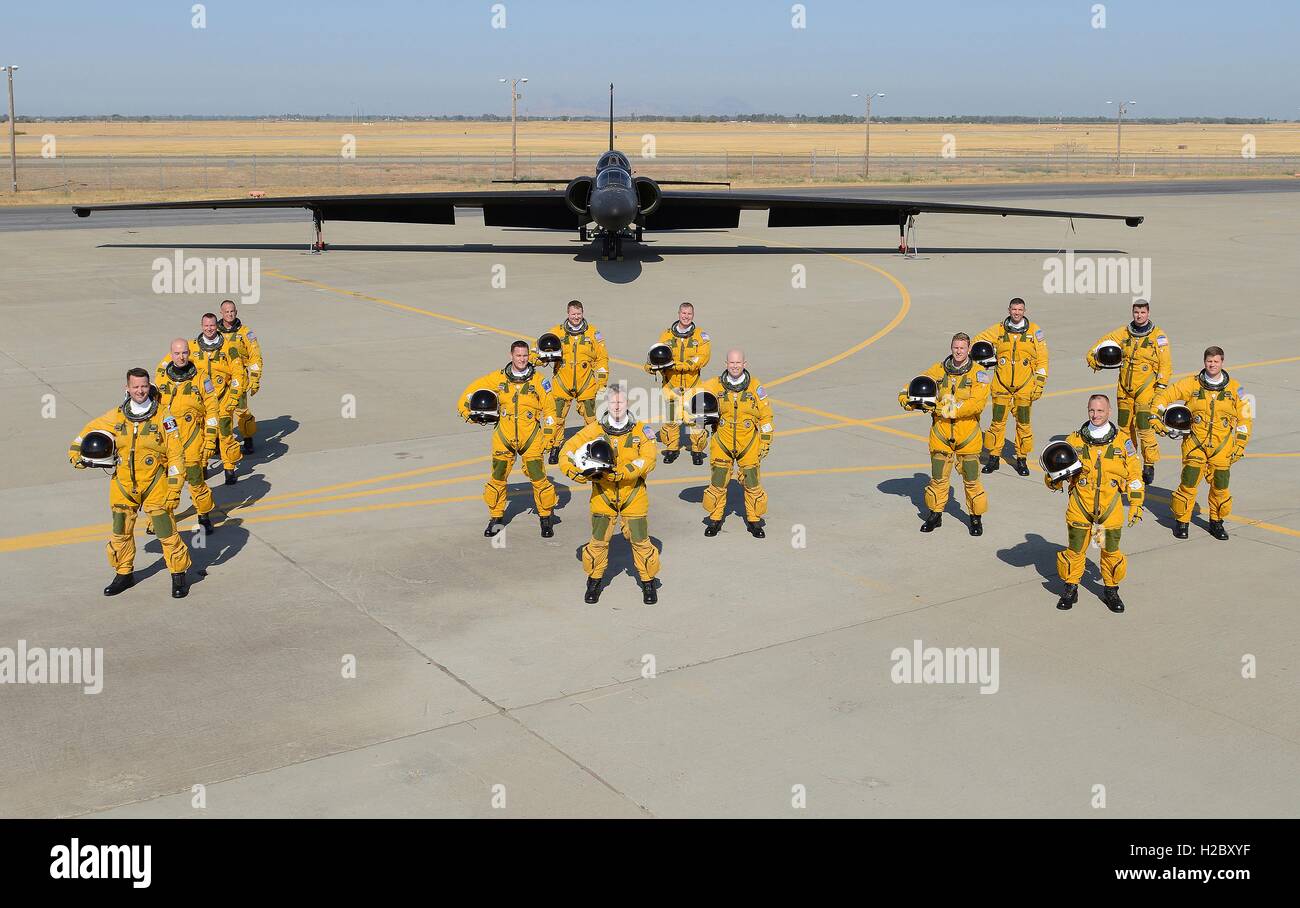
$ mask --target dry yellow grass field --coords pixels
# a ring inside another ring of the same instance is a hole
[[[41,156],[43,135],[55,136],[58,154],[73,156],[104,155],[338,155],[344,134],[356,136],[358,155],[474,155],[509,154],[511,125],[507,122],[427,122],[193,121],[143,122],[101,121],[69,122],[52,120],[19,124],[18,157]],[[616,122],[617,145],[632,156],[640,153],[644,135],[654,135],[657,155],[728,154],[861,155],[864,129],[862,125],[742,123]],[[957,154],[1006,154],[1059,151],[1065,145],[1078,154],[1105,154],[1114,152],[1116,126],[1112,123],[1056,127],[1054,123],[997,125],[940,123],[928,124],[872,124],[872,154],[939,154],[946,134],[954,136]],[[1258,155],[1300,154],[1300,124],[1228,125],[1173,124],[1159,125],[1125,124],[1124,152],[1136,154],[1235,155],[1241,153],[1243,134],[1254,134]],[[519,122],[520,154],[597,154],[607,145],[605,127],[601,122]]]

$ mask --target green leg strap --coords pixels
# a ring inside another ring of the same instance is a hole
[[[1022,425],[1026,426],[1030,424],[1031,418],[1031,409],[1029,405],[1017,406],[1016,411],[1016,418],[1018,425]]]
[[[174,523],[172,517],[166,513],[161,513],[153,516],[151,520],[155,535],[160,539],[168,538],[176,532]]]
[[[603,540],[607,533],[611,518],[604,515],[592,514],[592,537],[598,540]]]
[[[639,543],[648,539],[648,518],[632,518],[627,520],[628,531],[631,541]]]
[[[1121,430],[1128,427],[1130,415],[1130,411],[1120,408],[1118,411],[1118,426]]]
[[[112,531],[114,535],[125,535],[126,514],[122,511],[114,510],[112,513]]]
[[[589,417],[594,417],[595,413],[595,399],[590,399],[588,400],[578,402],[584,414]]]
[[[1119,547],[1122,529],[1118,528],[1114,529],[1108,529],[1104,530],[1104,537],[1103,544],[1105,552],[1115,552],[1119,550]]]
[[[1144,431],[1151,429],[1152,414],[1148,411],[1137,411],[1136,418],[1138,429]]]
[[[994,404],[992,410],[992,422],[996,424],[1005,420],[1007,409],[1006,405],[998,404]]]
[[[720,488],[724,488],[727,484],[729,469],[725,467],[718,467],[714,466],[711,471],[711,484],[715,487]]]
[[[943,479],[943,472],[946,458],[939,458],[931,457],[931,471],[932,479],[936,481]]]
[[[1089,533],[1087,528],[1072,526],[1068,526],[1068,548],[1075,553],[1084,551],[1086,546]]]
[[[493,480],[501,481],[506,478],[509,465],[508,461],[493,458],[492,463],[491,475]]]
[[[1192,488],[1196,486],[1200,476],[1200,468],[1195,466],[1184,466],[1182,470],[1180,483],[1183,487]]]
[[[199,484],[203,481],[203,467],[200,465],[186,466],[186,480],[191,486]]]
[[[1214,470],[1212,482],[1215,489],[1220,490],[1224,490],[1229,488],[1229,477],[1230,471],[1226,469],[1220,470]]]
[[[756,488],[759,484],[759,468],[756,466],[742,469],[743,484],[747,488]]]
[[[971,457],[962,459],[961,466],[961,471],[965,481],[970,482],[976,481],[979,476],[979,463],[977,458]]]
[[[543,463],[541,459],[529,460],[524,462],[524,470],[529,479],[535,482],[545,478],[545,471]]]

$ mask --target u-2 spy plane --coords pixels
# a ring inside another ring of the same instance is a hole
[[[324,251],[323,225],[326,220],[454,225],[456,208],[482,208],[485,226],[545,229],[574,229],[585,243],[590,237],[601,242],[602,259],[622,258],[624,241],[641,242],[646,231],[738,228],[741,210],[766,210],[768,227],[898,225],[900,253],[907,251],[907,230],[920,213],[962,214],[1120,220],[1132,228],[1142,223],[1142,216],[1104,214],[998,206],[731,191],[727,183],[661,180],[634,174],[628,157],[614,149],[613,83],[610,87],[609,149],[598,158],[594,175],[564,180],[517,180],[493,182],[565,184],[562,193],[554,189],[349,195],[321,195],[74,206],[75,214],[84,218],[96,211],[262,208],[304,208],[312,213],[315,229],[314,251]],[[726,185],[726,190],[700,191],[662,190],[667,185]]]

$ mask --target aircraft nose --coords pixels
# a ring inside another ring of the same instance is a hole
[[[599,193],[592,201],[591,210],[593,219],[602,227],[608,229],[622,229],[631,222],[635,214],[635,207],[629,193],[618,191],[607,191]]]

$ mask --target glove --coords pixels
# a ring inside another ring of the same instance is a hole
[[[1037,401],[1043,394],[1045,389],[1046,377],[1035,377],[1030,397],[1031,401]]]
[[[72,464],[75,469],[85,469],[87,466],[83,461],[77,460]]]
[[[1063,485],[1059,480],[1054,480],[1047,476],[1044,476],[1045,486],[1054,492],[1061,492],[1064,490]]]
[[[946,419],[954,419],[960,407],[960,405],[953,395],[947,395],[937,403],[936,408],[937,412]]]
[[[249,387],[248,392],[249,397],[254,396],[257,394],[260,387],[260,382],[252,382]]]
[[[1232,453],[1231,463],[1234,463],[1244,457],[1245,451],[1244,446],[1237,446]]]
[[[1100,367],[1093,355],[1089,353],[1086,358],[1086,363],[1093,372],[1100,371]]]
[[[770,444],[760,445],[759,456],[760,460],[766,458],[770,450]]]
[[[1140,507],[1131,507],[1127,524],[1128,527],[1132,527],[1141,521],[1143,516],[1143,509]]]
[[[1153,418],[1150,423],[1150,425],[1153,431],[1162,436],[1169,437],[1169,432],[1163,421],[1158,418]]]

